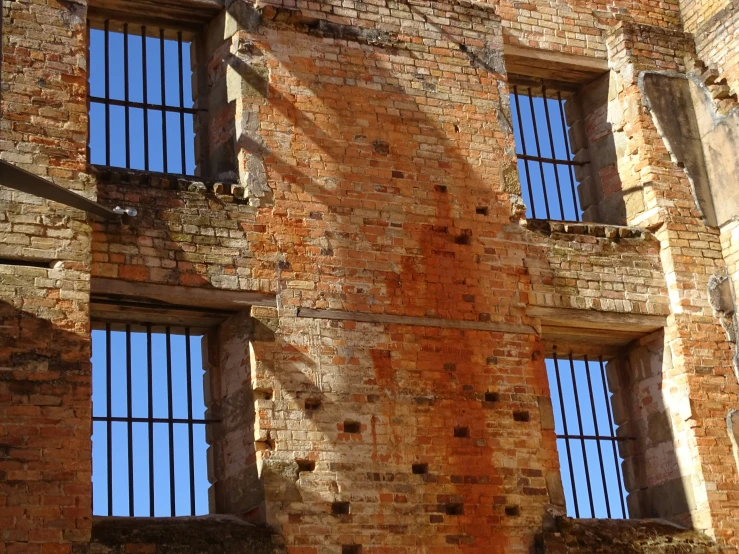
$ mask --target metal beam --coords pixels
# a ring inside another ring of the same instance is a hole
[[[39,197],[58,202],[67,206],[73,207],[107,219],[116,219],[120,217],[112,210],[41,177],[17,167],[7,162],[0,160],[0,185]]]

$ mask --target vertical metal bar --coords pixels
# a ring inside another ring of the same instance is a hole
[[[165,59],[165,42],[164,29],[160,29],[160,54],[161,76],[161,93],[162,115],[162,136],[163,170],[166,174],[168,171],[168,163],[167,148],[168,144],[167,135],[167,113],[164,108],[166,105],[166,82]]]
[[[193,416],[192,387],[192,379],[191,374],[192,368],[191,361],[190,328],[185,328],[186,348],[186,363],[187,377],[186,381],[187,391],[187,416],[189,421],[188,426],[189,469],[190,487],[190,501],[191,511],[190,515],[195,515],[195,485],[194,462],[194,449],[193,445],[194,441],[192,420]]]
[[[525,157],[527,154],[526,142],[519,101],[519,96],[517,86],[514,84],[514,99],[516,106],[517,115],[519,127],[519,131],[521,138],[523,153]],[[536,214],[535,201],[533,195],[529,166],[529,161],[524,159],[524,164],[532,212],[533,218],[536,218]]]
[[[560,90],[557,94],[561,119],[563,133],[563,137],[568,161],[572,161],[572,158],[569,146],[569,142],[567,134],[566,123],[564,112],[563,103]],[[568,164],[569,173],[573,204],[575,211],[576,222],[581,220],[575,187],[575,181],[573,173],[573,165]]]
[[[109,20],[106,20],[104,24],[104,44],[105,66],[105,95],[106,139],[106,166],[110,166],[111,158],[111,151],[110,128],[111,123],[110,112],[110,68],[109,70],[110,63],[109,56],[110,52],[109,43],[110,38],[109,27]]]
[[[172,374],[171,339],[171,332],[170,327],[166,327],[166,348],[167,370],[168,409],[168,417],[170,421],[168,424],[169,438],[169,452],[170,486],[170,492],[171,516],[176,516],[175,503],[175,478],[174,455],[174,436],[172,418],[173,420],[173,397]]]
[[[126,326],[126,356],[127,390],[128,446],[127,450],[128,458],[128,481],[129,491],[128,506],[129,516],[133,516],[134,510],[134,482],[133,459],[133,439],[132,435],[133,429],[132,414],[132,374],[131,351],[131,327],[128,323]]]
[[[108,504],[107,516],[112,516],[113,510],[112,462],[112,420],[110,419],[112,416],[112,358],[111,332],[111,326],[109,322],[106,325],[106,387],[107,425],[107,438],[106,442],[107,452],[107,482]]]
[[[528,95],[531,111],[536,149],[536,153],[537,157],[541,157],[540,145],[539,144],[538,129],[536,121],[535,111],[531,89],[531,87],[528,87]],[[551,219],[548,198],[545,178],[544,174],[543,163],[539,161],[541,181],[545,204],[547,219]]]
[[[572,352],[569,355],[569,361],[572,379],[576,410],[580,435],[584,435],[577,385]],[[587,455],[585,444],[585,438],[580,438],[585,471],[589,502],[591,513],[591,517],[595,517],[592,490]]]
[[[542,94],[545,112],[547,128],[549,139],[552,159],[556,159],[552,129],[548,107],[548,99],[546,93],[546,86],[542,81]],[[553,170],[555,175],[555,179],[560,210],[561,217],[564,221],[565,217],[560,182],[558,174],[558,169],[556,164],[553,164]]]
[[[606,374],[602,356],[600,356],[599,359],[603,389],[609,424],[609,435],[614,437],[613,424],[613,420],[611,410],[610,400],[608,396],[608,389],[606,381]],[[620,503],[622,511],[622,516],[626,518],[625,502],[624,497],[624,489],[622,485],[620,465],[618,459],[617,450],[617,441],[610,441],[612,446],[614,461],[617,473],[619,494]]]
[[[91,163],[91,150],[90,146],[91,138],[90,98],[91,94],[90,81],[90,77],[91,73],[90,69],[91,59],[91,29],[90,20],[87,18],[87,38],[86,61],[87,80],[88,92],[87,97],[88,131],[86,152],[87,160],[87,164]],[[2,37],[1,28],[1,22],[0,25],[0,37]],[[0,20],[3,18],[0,14]],[[0,62],[2,58],[0,55]]]
[[[144,148],[144,167],[147,172],[149,169],[149,164],[148,123],[148,85],[147,52],[147,47],[146,26],[142,26],[141,30],[142,36],[142,60],[143,98],[144,108],[143,112],[144,134],[143,140]]]
[[[149,513],[150,517],[154,517],[154,493],[155,489],[154,484],[154,457],[153,422],[149,420],[148,427],[148,441],[149,463]],[[151,420],[154,416],[153,411],[153,367],[152,344],[152,336],[151,325],[147,323],[147,368],[148,390],[148,415]]]
[[[184,108],[184,79],[183,56],[183,51],[182,32],[178,32],[178,47],[179,69],[178,73],[179,77],[179,102],[181,110],[180,111],[180,128],[181,150],[181,167],[183,176],[187,173],[186,168],[186,154],[185,131],[185,115],[183,110]]]
[[[553,359],[555,367],[555,373],[558,391],[563,427],[564,435],[568,436],[568,430],[567,419],[564,407],[564,403],[557,357],[556,353],[553,354]],[[567,454],[570,477],[572,487],[576,518],[579,518],[579,506],[575,481],[569,438],[564,438]]]
[[[123,47],[124,57],[124,97],[126,105],[124,114],[125,118],[125,146],[126,168],[130,170],[130,124],[129,117],[130,119],[129,92],[129,83],[128,36],[128,23],[125,23],[123,29],[124,49]]]
[[[603,456],[601,448],[601,438],[596,439],[596,443],[601,474],[603,489],[606,505],[607,513],[607,517],[611,519],[611,512],[609,496],[606,480]],[[590,368],[587,356],[584,356],[585,367],[586,371],[588,388],[592,414],[595,430],[595,434],[598,438],[600,436],[594,401],[592,384],[590,374]]]

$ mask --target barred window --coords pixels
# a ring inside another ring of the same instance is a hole
[[[93,397],[93,514],[107,516],[188,516],[208,513],[208,488],[205,427],[210,421],[206,418],[200,338],[192,329],[116,323],[96,323],[92,335]]]
[[[585,356],[576,357],[571,354],[561,358],[555,354],[546,361],[555,419],[555,428],[568,516],[580,518],[628,518],[622,470],[623,461],[618,450],[618,442],[634,439],[618,433],[613,418],[611,402],[611,393],[608,387],[604,362],[602,358],[592,360]]]
[[[527,209],[527,217],[568,221],[581,221],[582,215],[577,190],[576,168],[585,163],[574,160],[571,150],[569,132],[565,114],[565,103],[570,93],[549,88],[543,82],[539,84],[512,84],[510,100],[522,193]]]
[[[192,85],[192,35],[178,31],[105,19],[101,22],[95,21],[88,22],[89,36],[89,78],[88,91],[89,113],[89,160],[90,164],[185,175],[196,174],[195,143],[196,109]]]

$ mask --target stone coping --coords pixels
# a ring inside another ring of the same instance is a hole
[[[92,543],[111,548],[117,548],[126,545],[142,545],[165,546],[179,553],[241,552],[255,554],[276,554],[283,551],[273,539],[273,532],[265,527],[258,527],[247,523],[235,516],[223,515],[209,515],[189,517],[155,517],[151,518],[133,517],[94,517],[92,528]]]
[[[560,221],[540,219],[528,219],[524,224],[525,228],[531,231],[546,235],[558,234],[577,235],[584,235],[609,239],[613,241],[617,241],[621,239],[655,239],[654,235],[649,231],[640,227],[626,226],[622,226],[589,222],[576,222]]]

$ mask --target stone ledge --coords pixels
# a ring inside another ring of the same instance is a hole
[[[174,190],[203,193],[208,192],[220,195],[232,196],[236,201],[248,202],[249,195],[245,187],[233,181],[207,179],[191,176],[184,176],[148,171],[92,165],[88,167],[88,171],[96,180],[99,185],[141,186],[147,188],[165,190]]]
[[[280,554],[285,550],[273,540],[273,533],[267,528],[253,526],[234,516],[220,515],[193,517],[157,518],[93,517],[91,546],[89,552],[95,554],[141,551],[161,553],[196,554]]]
[[[718,554],[719,550],[713,541],[699,532],[682,528],[663,520],[620,520],[598,519],[572,519],[564,517],[557,517],[554,531],[545,532],[537,541],[536,554],[631,554]]]
[[[539,219],[528,219],[524,225],[528,230],[549,236],[553,234],[580,235],[584,235],[608,239],[615,242],[621,239],[638,239],[645,240],[654,238],[651,232],[641,228],[584,222],[574,222],[558,221]]]

